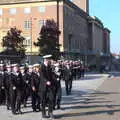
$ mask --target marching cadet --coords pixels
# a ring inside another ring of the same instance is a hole
[[[72,84],[71,80],[70,76],[71,78],[71,71],[70,66],[67,62],[64,68],[64,77],[66,90],[66,95],[70,95],[71,93]]]
[[[22,114],[21,110],[21,106],[23,94],[24,82],[22,78],[22,75],[20,71],[19,72],[19,68],[18,64],[14,64],[12,65],[13,69],[13,70],[11,74],[10,87],[10,93],[11,107],[13,115],[14,114],[18,114],[16,113],[21,114]]]
[[[39,67],[38,69],[39,65],[40,64],[35,64],[34,66],[33,64],[33,69],[31,75],[31,82],[32,94],[31,92],[32,96],[32,106],[33,112],[37,112],[37,108],[40,112],[40,99],[38,95],[39,84],[40,80]]]
[[[30,86],[31,78],[31,73],[29,72],[29,68],[21,67],[20,70],[21,68],[22,77],[24,81],[24,93],[23,102],[25,108],[26,106],[28,98],[31,96],[31,84]]]
[[[42,113],[42,118],[46,118],[46,110],[45,108],[48,104],[48,114],[51,120],[52,118],[53,120],[53,95],[54,87],[53,78],[52,74],[53,75],[51,66],[50,61],[51,60],[47,60],[52,56],[50,55],[45,55],[47,56],[43,56],[44,60],[44,62],[45,63],[41,64],[40,73],[41,81],[40,79],[39,92],[41,97]]]
[[[6,100],[7,110],[10,110],[10,87],[11,73],[11,65],[6,65],[5,78],[5,88]]]
[[[54,83],[55,90],[54,93],[54,107],[53,108],[54,110],[57,103],[57,109],[60,109],[61,95],[61,71],[59,63],[55,63],[57,64],[54,64],[54,68],[55,66],[54,71],[54,80],[55,78]]]
[[[5,83],[4,70],[4,64],[0,64],[0,104],[5,104]]]

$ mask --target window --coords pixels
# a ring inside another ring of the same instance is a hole
[[[29,14],[31,12],[31,8],[27,7],[28,8],[24,8],[24,13]]]
[[[39,6],[38,9],[38,11],[42,13],[45,12],[45,6]]]
[[[24,28],[27,29],[31,29],[31,23],[32,25],[31,20],[27,20],[25,21],[24,22]]]
[[[29,37],[25,37],[24,44],[24,45],[29,46],[31,45],[31,37],[27,36]]]
[[[39,25],[40,29],[44,24],[45,26],[45,22],[47,21],[43,20],[39,20]]]
[[[16,14],[16,8],[11,8],[10,10],[10,14]]]
[[[0,15],[4,14],[3,13],[3,9],[1,7],[0,9]]]

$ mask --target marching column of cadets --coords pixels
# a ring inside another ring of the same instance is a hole
[[[26,108],[27,106],[27,102],[29,97],[31,97],[31,100],[33,112],[36,112],[41,111],[42,113],[42,117],[44,118],[49,117],[53,120],[53,110],[58,109],[60,109],[61,97],[62,97],[61,84],[61,80],[64,80],[65,82],[66,91],[66,95],[70,95],[71,94],[72,86],[72,81],[78,79],[79,79],[84,76],[84,72],[85,70],[83,64],[79,61],[64,61],[58,60],[60,61],[54,61],[50,59],[50,56],[44,56],[44,62],[41,64],[28,65],[27,67],[21,66],[17,64],[8,65],[0,64],[0,104],[3,104],[7,106],[7,110],[11,110],[14,115],[17,114],[22,114],[21,107],[22,103]],[[46,111],[45,107],[48,107],[48,115],[46,115]]]

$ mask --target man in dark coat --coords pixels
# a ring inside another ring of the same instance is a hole
[[[23,102],[25,108],[26,106],[28,98],[31,96],[31,83],[30,85],[31,81],[31,73],[29,73],[29,69],[28,68],[24,68],[23,66],[21,67],[20,67],[22,75],[22,77],[24,81],[24,91]]]
[[[36,64],[34,65],[33,66],[33,70],[31,74],[31,84],[32,94],[31,92],[32,96],[32,104],[33,112],[37,112],[37,108],[40,112],[40,99],[38,95],[39,84],[40,80],[40,75],[38,69],[36,67],[40,65]]]
[[[6,98],[6,102],[7,110],[10,110],[10,105],[11,107],[10,102],[10,88],[11,74],[11,65],[7,65],[6,68],[6,70],[4,74],[5,76],[5,90]]]
[[[50,63],[51,62],[47,59],[52,56],[48,55],[48,56],[44,56],[44,63],[41,65],[40,70],[40,76],[41,78],[39,88],[39,93],[41,97],[42,113],[42,117],[45,118],[46,116],[46,112],[45,108],[48,104],[48,113],[50,118],[52,119],[53,117],[53,97],[54,85],[53,78],[52,74],[53,76],[52,69]]]
[[[4,64],[0,64],[0,104],[5,104],[5,83],[4,70]]]
[[[55,86],[54,95],[54,110],[56,105],[57,105],[57,109],[60,109],[61,95],[62,97],[61,88],[61,69],[59,63],[55,63],[57,64],[54,64],[54,68],[55,66],[54,71],[54,75],[53,73],[54,77],[54,88]]]
[[[17,64],[14,64],[13,67],[13,72],[11,74],[10,89],[10,93],[11,107],[13,115],[14,114],[18,114],[16,113],[21,114],[22,114],[21,110],[21,106],[23,94],[24,86],[24,80],[23,82],[21,71],[20,73],[19,68]]]

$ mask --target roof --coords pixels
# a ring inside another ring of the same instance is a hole
[[[15,3],[23,3],[26,2],[24,3],[29,2],[34,2],[47,1],[53,1],[51,0],[0,0],[0,4],[4,4]]]

